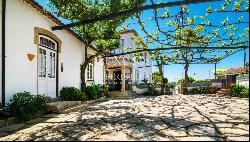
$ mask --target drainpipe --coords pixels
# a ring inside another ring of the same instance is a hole
[[[6,8],[6,0],[2,0],[2,93],[1,91],[2,95],[2,106],[5,106],[5,24]]]
[[[3,0],[2,3],[2,106],[5,106],[5,20],[6,4],[6,0]]]

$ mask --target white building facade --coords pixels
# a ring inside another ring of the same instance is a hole
[[[2,103],[9,102],[13,95],[19,92],[30,92],[33,94],[39,94],[48,96],[55,99],[59,94],[62,87],[72,87],[81,88],[80,65],[84,62],[85,56],[85,45],[79,36],[72,31],[68,30],[63,30],[53,31],[51,30],[53,26],[64,25],[60,21],[50,14],[44,11],[42,7],[32,0],[6,0],[6,3],[5,20],[1,20],[0,28],[5,21],[5,33],[2,33],[3,29],[1,27],[1,39],[0,43],[1,47],[0,53],[2,58],[2,51],[5,50],[5,61],[1,60],[1,65],[0,69],[1,73],[1,96]],[[103,83],[103,73],[97,73],[96,78],[92,78],[93,82]],[[95,67],[93,67],[93,71],[99,68],[103,69],[103,60],[95,61]],[[2,36],[5,35],[5,45],[2,44]],[[0,10],[2,19],[3,16],[2,5]],[[88,52],[94,52],[96,49],[88,49]],[[5,77],[4,81],[2,78],[2,73]],[[1,4],[5,0],[0,0]],[[2,85],[5,89],[3,92]],[[3,69],[6,72],[3,74]],[[3,64],[5,62],[5,67]]]
[[[134,84],[138,84],[142,83],[143,80],[148,80],[146,81],[151,82],[152,80],[152,62],[150,52],[143,52],[141,57],[138,60],[130,54],[124,56],[130,58],[132,61],[133,68],[132,79]],[[137,51],[136,50],[136,48],[139,46],[136,44],[136,40],[134,37],[139,36],[135,30],[126,30],[128,31],[124,31],[121,36],[121,42],[125,43],[122,45],[121,43],[122,48],[124,48],[123,52]],[[143,44],[145,43],[142,43],[145,47],[146,49],[146,45]]]
[[[147,48],[145,44],[144,44],[135,30],[126,30],[121,33],[120,48],[110,52],[113,57],[110,57],[106,58],[105,73],[106,82],[110,87],[112,91],[120,91],[124,93],[124,92],[128,91],[133,90],[132,88],[135,84],[139,84],[143,82],[143,80],[147,80],[147,82],[151,82],[152,80],[152,64],[150,54],[150,52],[144,51],[146,52],[142,52],[141,56],[138,58],[134,57],[132,54],[118,55],[120,54],[129,52],[133,51],[137,51],[136,50],[138,46],[136,39],[136,38],[141,40],[141,45],[143,45],[143,48]],[[117,55],[119,56],[114,56]]]

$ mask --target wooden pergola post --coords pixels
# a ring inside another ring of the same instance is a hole
[[[125,91],[125,82],[126,84],[125,79],[125,73],[126,69],[124,65],[122,67],[122,83],[121,92],[124,93],[125,93],[126,89]]]

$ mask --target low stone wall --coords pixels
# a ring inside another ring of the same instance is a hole
[[[144,85],[137,85],[133,86],[133,91],[134,91],[138,94],[140,94],[146,92],[148,88],[148,85],[142,84]],[[161,90],[161,86],[159,85],[155,85],[156,89],[156,90],[160,92]]]
[[[107,98],[106,97],[102,97],[96,100],[94,100],[83,102],[79,101],[57,102],[50,103],[47,105],[52,107],[47,109],[50,109],[48,110],[54,112],[54,114],[66,113],[79,110],[79,109],[83,109],[95,103],[99,102],[106,101]],[[24,123],[19,121],[18,120],[16,117],[7,118],[2,120],[0,120],[0,127],[1,129],[6,127],[11,127],[19,124],[22,125],[25,123],[28,124],[29,123],[33,122],[40,119],[39,118],[46,114],[50,115],[52,115],[47,113],[49,112],[41,111],[39,112],[38,113],[38,118],[30,120],[31,121],[24,122]],[[0,138],[1,136],[1,134],[0,133]],[[56,106],[57,105],[59,106]],[[1,130],[0,131],[1,132]]]
[[[18,122],[16,117],[10,117],[12,118],[8,118],[6,119],[0,120],[0,129],[2,127],[6,127],[10,125],[16,124]]]
[[[4,127],[8,127],[8,126],[20,123],[20,122],[17,117],[11,117],[9,118],[5,118],[7,119],[0,120],[0,128]],[[48,112],[43,111],[39,111],[38,113],[38,117],[39,117],[46,114]]]

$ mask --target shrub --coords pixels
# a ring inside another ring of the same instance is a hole
[[[74,87],[63,87],[61,91],[60,90],[60,94],[59,98],[64,101],[85,101],[87,100],[87,96],[83,94],[80,90]]]
[[[189,92],[189,93],[194,94],[209,94],[210,92],[208,87],[200,87],[196,88],[192,88]]]
[[[189,92],[189,93],[194,94],[199,94],[199,88],[192,88]]]
[[[169,89],[174,89],[176,84],[174,83],[168,83],[167,85]]]
[[[147,90],[143,93],[140,95],[145,96],[158,96],[159,94],[159,93],[156,89],[154,85],[148,85],[148,86]]]
[[[181,79],[177,81],[177,85],[181,85],[184,84],[185,79]],[[190,77],[188,77],[188,83],[192,83],[196,80],[194,78]]]
[[[92,86],[87,86],[86,91],[87,94],[89,98],[95,100],[101,97],[101,89],[100,85],[90,85]]]
[[[196,80],[192,83],[209,83],[207,84],[212,85],[212,81],[210,80]]]
[[[249,97],[249,88],[246,87],[241,85],[233,84],[235,85],[230,86],[230,91],[229,92],[230,96],[235,97],[240,97],[245,98]]]
[[[209,88],[209,92],[212,94],[215,94],[217,90],[218,91],[220,89],[214,86],[210,86]]]
[[[107,85],[100,85],[101,90],[101,94],[102,94],[104,95],[100,95],[103,96],[110,97],[109,90],[109,86]]]
[[[7,104],[7,110],[10,114],[10,115],[18,117],[19,119],[23,121],[27,121],[29,120],[37,117],[39,111],[43,111],[47,109],[47,104],[49,100],[49,97],[46,97],[38,95],[30,95],[32,94],[28,92],[24,92],[22,93],[18,93],[14,95],[9,104]]]

